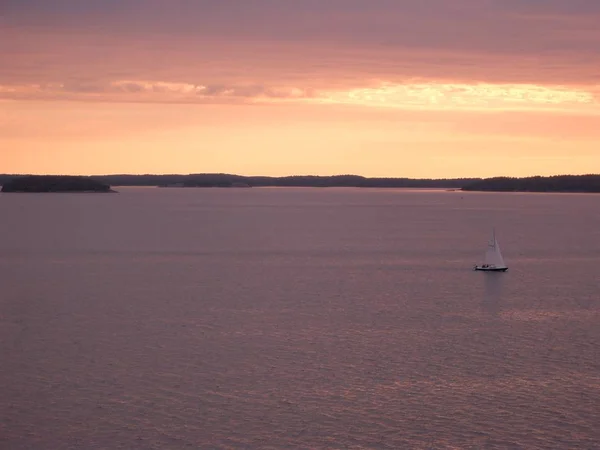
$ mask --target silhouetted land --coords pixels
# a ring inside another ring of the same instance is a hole
[[[16,177],[4,183],[1,191],[6,193],[21,192],[36,193],[49,192],[113,192],[110,186],[99,181],[88,177],[72,176],[55,176],[51,175],[43,176],[31,175],[33,176],[24,176]]]
[[[114,175],[92,176],[91,179],[113,186],[148,186],[171,187],[367,187],[390,188],[451,188],[458,189],[478,179],[421,179],[399,178],[370,178],[354,175],[322,176],[293,176],[279,177],[257,176],[243,176],[231,174],[198,174],[182,175],[178,174],[156,175],[151,174],[143,175],[125,175]],[[18,175],[0,175],[0,184],[9,181]]]
[[[487,191],[510,192],[600,192],[600,175],[563,175],[561,176],[542,177],[538,176],[523,178],[498,177],[479,180],[465,185],[461,190],[468,191]]]
[[[461,189],[465,191],[540,192],[600,192],[600,175],[569,175],[546,177],[511,178],[507,177],[487,178],[429,179],[393,178],[370,178],[354,175],[322,176],[288,176],[284,177],[246,176],[228,174],[150,175],[110,175],[87,177],[60,177],[65,191],[73,190],[78,191],[84,190],[101,191],[111,188],[107,186],[150,186],[173,187],[344,187],[385,188],[434,188]],[[14,175],[0,175],[0,184],[5,184],[20,176]],[[47,188],[57,189],[46,180],[43,184]],[[71,184],[71,178],[85,180]],[[85,184],[95,180],[99,185]],[[90,185],[92,189],[83,189]]]
[[[278,177],[256,176],[244,176],[229,174],[191,174],[189,175],[119,175],[97,176],[93,178],[115,186],[207,187],[365,187],[388,188],[452,188],[459,189],[475,179],[421,179],[399,178],[370,178],[354,175],[322,176],[294,176]]]

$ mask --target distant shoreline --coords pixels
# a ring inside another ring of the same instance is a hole
[[[547,177],[542,177],[538,176],[521,178],[499,177],[479,180],[462,187],[461,191],[490,192],[544,192],[548,193],[552,192],[561,193],[600,193],[600,175],[566,175]]]
[[[3,193],[14,193],[16,194],[23,193],[112,193],[116,192],[109,185],[89,177],[73,176],[49,175],[30,175],[28,176],[16,177],[3,184],[1,191]]]
[[[355,175],[315,176],[291,176],[279,177],[257,176],[246,176],[231,174],[216,174],[207,173],[183,175],[179,174],[155,175],[109,175],[77,177],[106,186],[141,186],[171,188],[241,188],[264,187],[317,187],[396,188],[445,189],[451,191],[498,192],[553,192],[576,193],[600,193],[600,174],[578,175],[537,176],[520,178],[512,177],[424,179],[381,177],[366,177]],[[0,175],[0,186],[27,175]],[[73,176],[55,176],[56,177],[66,179]]]

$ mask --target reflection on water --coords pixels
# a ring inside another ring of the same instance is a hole
[[[498,317],[501,312],[504,286],[507,274],[499,272],[483,272],[484,293],[481,304],[483,311],[493,317]]]

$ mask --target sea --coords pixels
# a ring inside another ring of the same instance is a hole
[[[117,194],[0,194],[0,449],[600,449],[600,194],[484,193],[437,190],[331,188],[117,188]],[[494,228],[509,270],[505,273],[476,272],[472,265],[480,263]]]

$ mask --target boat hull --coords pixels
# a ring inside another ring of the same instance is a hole
[[[504,272],[508,270],[508,267],[488,267],[476,266],[475,265],[474,270],[478,271],[497,272]]]

